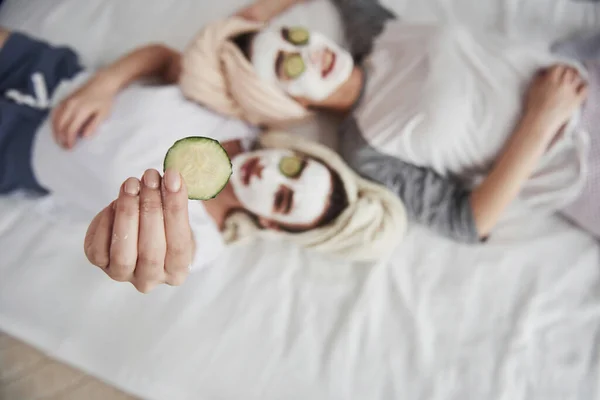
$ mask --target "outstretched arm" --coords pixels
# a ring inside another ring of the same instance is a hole
[[[442,177],[429,169],[412,165],[394,157],[379,154],[372,159],[362,160],[361,173],[365,178],[381,183],[398,196],[404,204],[409,219],[432,230],[441,235],[462,243],[477,243],[483,235],[480,233],[469,199],[471,194],[469,190],[457,180]]]
[[[506,209],[517,196],[523,185],[531,175],[538,162],[558,132],[586,97],[585,85],[575,70],[565,66],[555,66],[537,77],[529,90],[526,108],[520,121],[488,176],[473,192],[468,190],[458,181],[442,177],[427,169],[414,166],[391,157],[366,162],[362,172],[369,178],[380,182],[396,193],[404,202],[410,217],[444,235],[463,242],[477,242],[490,234]]]
[[[181,58],[180,53],[162,45],[149,45],[144,47],[137,49],[121,58],[112,64],[102,69],[82,87],[67,98],[53,111],[52,122],[56,141],[63,147],[69,149],[73,147],[79,136],[86,137],[94,133],[100,124],[109,114],[114,97],[123,89],[138,79],[147,78],[157,78],[166,83],[175,83],[179,77]]]
[[[122,89],[138,79],[147,78],[158,78],[164,83],[169,84],[176,83],[179,76],[181,57],[181,53],[161,44],[152,44],[137,49],[129,53],[102,70],[98,72],[97,77],[117,91]]]
[[[575,69],[564,65],[556,65],[548,70],[540,72],[535,78],[528,91],[525,108],[522,117],[491,172],[481,185],[472,194],[470,200],[479,232],[485,235],[491,231],[508,205],[516,198],[525,181],[529,179],[540,159],[562,128],[582,104],[587,95],[587,86]]]

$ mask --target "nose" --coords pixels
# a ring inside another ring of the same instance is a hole
[[[320,67],[323,57],[323,50],[313,50],[309,51],[309,60],[312,65],[316,67]]]

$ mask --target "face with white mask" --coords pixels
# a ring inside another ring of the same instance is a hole
[[[266,29],[256,34],[253,40],[251,50],[251,61],[259,77],[278,86],[292,97],[307,99],[314,102],[321,102],[330,96],[351,77],[354,65],[352,56],[333,41],[318,32],[313,32],[301,27],[286,27],[274,29]]]
[[[232,159],[233,171],[230,181],[235,194],[242,206],[262,220],[286,229],[297,230],[304,230],[312,228],[319,224],[329,209],[334,186],[332,173],[324,164],[316,160],[291,151],[275,149],[267,149],[239,154]]]

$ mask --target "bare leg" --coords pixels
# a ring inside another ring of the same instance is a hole
[[[3,46],[10,34],[10,31],[4,28],[0,27],[0,48],[4,47]]]

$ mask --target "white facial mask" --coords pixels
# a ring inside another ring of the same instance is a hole
[[[245,208],[258,216],[289,225],[312,225],[322,217],[328,206],[332,188],[332,177],[330,172],[323,164],[312,159],[306,158],[304,166],[299,176],[295,178],[286,177],[280,170],[280,163],[283,158],[295,155],[291,151],[272,149],[239,154],[232,159],[233,171],[230,181],[236,196]],[[285,213],[275,211],[276,198],[281,190],[282,185],[289,189],[293,193],[290,211]]]
[[[291,96],[306,98],[315,101],[322,101],[331,95],[345,82],[350,78],[354,65],[352,56],[333,41],[318,32],[309,32],[309,42],[304,45],[294,45],[283,37],[283,28],[263,30],[254,37],[252,47],[252,63],[260,78],[272,83],[276,84]],[[305,70],[298,78],[292,79],[279,76],[275,66],[280,52],[299,54],[304,62]]]

